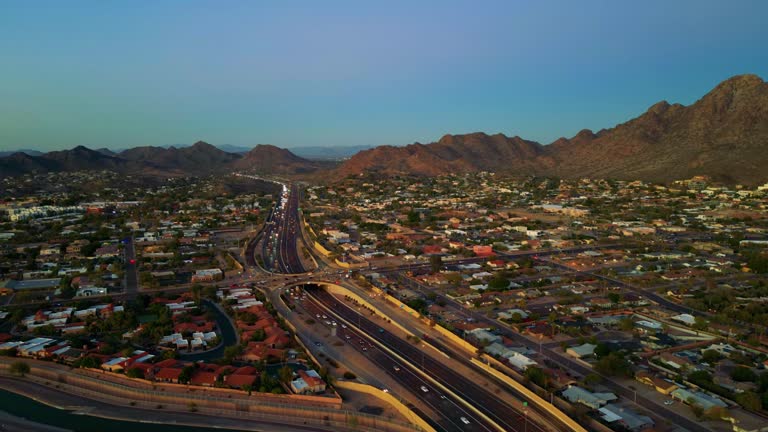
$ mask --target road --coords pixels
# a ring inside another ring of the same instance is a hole
[[[311,290],[307,291],[319,302],[327,308],[366,335],[382,344],[413,365],[420,365],[423,371],[460,398],[469,403],[506,431],[516,431],[529,430],[533,432],[544,432],[539,426],[528,421],[524,414],[500,400],[498,397],[476,383],[450,369],[442,360],[433,357],[426,352],[428,348],[421,348],[396,336],[365,317],[344,303],[339,301],[329,293],[321,289]]]
[[[261,236],[261,254],[266,270],[273,273],[296,274],[307,272],[298,256],[297,241],[300,235],[299,217],[298,213],[299,203],[299,191],[297,186],[294,184],[289,187],[284,185],[284,190],[280,201],[270,213]],[[254,254],[256,247],[249,247],[249,254]],[[248,259],[253,261],[252,255]]]
[[[425,420],[433,422],[433,426],[437,429],[447,431],[496,431],[494,427],[485,425],[483,421],[471,413],[450,395],[441,394],[413,365],[399,360],[392,354],[377,344],[366,333],[361,331],[354,325],[347,325],[338,317],[334,315],[336,311],[331,311],[326,305],[322,304],[310,294],[308,298],[302,304],[306,311],[316,317],[318,321],[329,323],[333,320],[336,337],[353,349],[357,351],[376,367],[380,372],[389,376],[411,393],[417,396],[436,416],[431,418],[422,416]],[[461,416],[468,420],[468,424],[462,421]],[[427,388],[427,392],[422,391],[422,387]],[[315,342],[316,346],[320,347],[319,343]]]
[[[139,290],[139,283],[136,258],[134,240],[132,236],[124,240],[125,284],[125,294],[126,298],[131,299],[135,298],[138,294]]]

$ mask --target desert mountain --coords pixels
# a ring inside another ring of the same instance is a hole
[[[651,180],[664,182],[676,179],[689,178],[695,175],[707,175],[726,182],[756,183],[768,180],[768,172],[765,168],[768,158],[768,84],[755,75],[741,75],[724,81],[698,101],[689,106],[659,102],[638,117],[613,128],[593,134],[584,130],[571,139],[561,139],[545,147],[547,157],[542,160],[546,173],[565,177],[602,177]]]
[[[145,175],[201,175],[240,170],[266,174],[297,175],[315,174],[319,178],[341,178],[366,172],[379,173],[383,175],[406,174],[430,176],[483,170],[528,175],[540,175],[574,178],[580,177],[634,179],[664,182],[705,174],[721,181],[753,184],[768,181],[768,84],[755,75],[739,75],[724,81],[699,100],[688,106],[660,101],[638,117],[597,133],[585,129],[571,138],[561,138],[548,145],[515,137],[477,133],[443,136],[439,141],[429,144],[416,143],[404,147],[382,146],[360,151],[329,174],[325,172],[332,164],[304,159],[287,150],[269,145],[259,145],[244,154],[229,153],[202,141],[188,147],[139,147],[116,153],[103,149],[96,151],[80,146],[73,149],[36,155],[16,153],[0,158],[0,177],[36,172],[87,170],[106,170]]]
[[[283,174],[302,174],[312,172],[318,169],[317,164],[297,156],[288,150],[271,145],[267,145],[259,144],[232,164],[233,169],[258,172],[262,173]]]
[[[367,172],[378,172],[384,174],[403,173],[428,176],[449,173],[483,170],[575,178],[580,177],[635,179],[663,182],[700,175],[707,175],[726,182],[754,183],[768,181],[768,171],[764,168],[768,162],[768,85],[755,75],[740,75],[724,81],[701,99],[689,106],[659,102],[638,117],[615,127],[597,132],[583,130],[570,139],[562,138],[549,145],[543,145],[516,137],[478,133],[445,136],[435,143],[424,145],[418,143],[403,147],[384,146],[357,153],[336,170],[336,178]]]
[[[125,150],[117,154],[105,149],[93,150],[81,146],[68,150],[56,151],[34,156],[19,152],[0,158],[0,177],[21,175],[29,173],[99,170],[106,170],[137,175],[153,175],[166,176],[189,175],[194,176],[228,172],[235,169],[264,174],[296,174],[312,172],[317,168],[317,164],[298,157],[288,151],[273,146],[259,145],[244,155],[225,152],[205,142],[198,142],[191,146],[181,148],[144,146]]]
[[[173,147],[166,148],[160,147],[137,147],[123,151],[118,156],[124,159],[140,163],[146,166],[151,166],[164,171],[191,174],[207,174],[220,171],[233,162],[239,159],[238,155],[225,152],[210,144],[200,141],[191,146],[179,148]]]
[[[534,163],[543,152],[540,144],[517,137],[510,138],[500,134],[490,136],[484,133],[479,132],[465,135],[445,135],[438,142],[427,145],[416,143],[404,147],[382,146],[360,152],[339,167],[337,175],[344,176],[353,175],[368,171],[372,171],[383,174],[396,174],[400,173],[430,176],[453,172],[466,172],[483,170],[496,171],[523,170],[536,171]]]
[[[56,163],[37,156],[32,156],[22,152],[17,152],[9,156],[0,157],[0,177],[22,175],[28,173],[42,173],[57,170]]]

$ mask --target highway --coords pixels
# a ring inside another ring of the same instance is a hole
[[[305,310],[316,317],[318,321],[324,321],[328,327],[335,327],[337,337],[342,341],[363,355],[380,370],[391,377],[418,398],[436,413],[440,414],[440,418],[430,418],[420,414],[437,429],[450,432],[457,431],[496,431],[464,407],[453,396],[444,394],[426,379],[422,375],[413,365],[399,360],[385,349],[381,347],[366,334],[358,329],[354,324],[347,325],[325,305],[309,294],[308,298],[302,304]],[[337,324],[332,326],[327,325],[332,321]],[[468,422],[463,422],[462,417]],[[422,387],[427,389],[426,393]]]
[[[298,187],[294,184],[289,187],[285,186],[280,202],[269,214],[264,229],[260,238],[262,242],[261,253],[266,270],[273,273],[298,274],[306,272],[301,262],[296,245],[299,222],[298,210],[299,202],[299,194]],[[256,248],[255,243],[259,240],[254,240],[248,245],[248,256],[249,264],[254,262],[253,254]]]
[[[505,431],[544,431],[538,425],[527,421],[525,415],[502,401],[483,387],[450,369],[442,360],[433,358],[425,348],[421,348],[394,335],[360,314],[325,291],[320,289],[311,290],[307,292],[329,310],[357,328],[368,337],[379,342],[413,365],[421,365],[421,369],[427,374],[456,395],[469,403],[498,425]]]

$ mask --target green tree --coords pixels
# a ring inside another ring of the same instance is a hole
[[[529,366],[525,371],[524,376],[540,387],[544,388],[548,387],[549,379],[545,372],[541,368],[533,366]]]
[[[620,302],[621,298],[620,294],[615,292],[610,292],[612,293],[608,293],[607,297],[611,302],[615,304]]]
[[[634,321],[630,318],[623,318],[619,321],[618,325],[621,331],[632,331],[634,328]]]
[[[16,361],[11,364],[9,368],[11,374],[16,375],[23,377],[30,372],[30,367],[28,363],[21,361]]]
[[[709,349],[711,350],[706,350],[702,352],[702,361],[711,365],[717,363],[722,357],[717,351]]]
[[[287,384],[288,383],[292,380],[293,376],[293,370],[288,366],[286,365],[279,369],[278,374],[280,382]]]
[[[438,255],[431,255],[430,258],[430,265],[432,273],[438,273],[442,267],[442,257]]]
[[[187,384],[190,382],[191,378],[194,373],[195,367],[191,365],[189,366],[185,366],[180,373],[178,378],[178,382],[182,384]]]
[[[750,391],[749,391],[736,395],[736,400],[740,405],[746,409],[754,411],[758,411],[761,409],[762,405],[761,397],[757,394]]]
[[[629,362],[622,356],[616,352],[612,352],[598,361],[595,366],[595,370],[607,376],[624,376],[628,377],[631,376],[631,368]]]
[[[754,382],[757,380],[757,376],[755,372],[751,368],[744,366],[738,366],[733,369],[731,373],[731,377],[734,381],[745,382]]]
[[[143,371],[139,368],[133,367],[135,368],[129,368],[126,372],[126,376],[130,377],[131,378],[139,378],[143,379],[145,376]]]

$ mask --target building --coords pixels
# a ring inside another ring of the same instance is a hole
[[[571,403],[580,403],[594,409],[598,409],[610,402],[618,399],[616,395],[612,393],[593,393],[587,390],[577,386],[570,386],[562,392],[563,397]]]
[[[588,357],[594,355],[594,351],[597,346],[593,344],[585,343],[585,344],[568,348],[565,353],[573,357],[581,359],[581,358]]]
[[[315,370],[297,370],[298,379],[291,381],[291,388],[295,394],[310,394],[324,392],[326,389],[326,384]]]
[[[650,417],[639,414],[630,409],[613,404],[607,404],[607,405],[599,409],[599,414],[603,420],[610,424],[615,423],[619,423],[627,429],[631,431],[639,431],[653,426],[654,422]]]
[[[59,287],[62,278],[51,278],[49,279],[23,280],[25,281],[12,280],[7,282],[5,287],[14,291],[23,291],[46,290],[54,289]]]
[[[668,395],[678,388],[678,386],[672,382],[670,382],[648,372],[644,371],[638,371],[635,376],[636,380],[644,384],[654,387],[656,391],[665,395]]]
[[[210,282],[220,280],[224,277],[222,270],[218,268],[213,268],[211,269],[197,270],[191,279],[191,283],[202,282]]]
[[[711,396],[705,393],[696,391],[691,391],[683,388],[679,388],[671,392],[672,397],[682,402],[692,405],[698,405],[705,411],[715,407],[727,408],[727,404],[720,399],[714,396]]]

